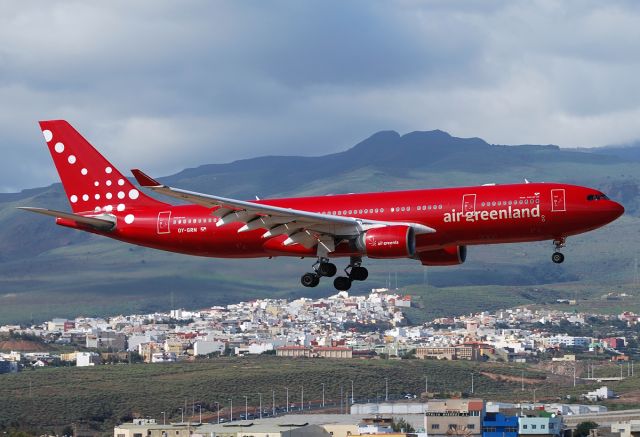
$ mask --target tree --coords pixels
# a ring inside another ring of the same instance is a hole
[[[579,423],[576,428],[576,431],[574,435],[580,437],[584,437],[589,436],[591,428],[592,429],[596,429],[600,426],[598,424],[592,421],[586,421]]]
[[[415,430],[412,425],[408,423],[402,418],[396,421],[395,418],[392,424],[392,429],[396,432],[410,433],[414,433],[416,431]]]

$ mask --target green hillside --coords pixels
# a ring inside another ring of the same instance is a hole
[[[381,132],[342,153],[313,158],[287,157],[266,157],[189,169],[163,179],[168,183],[182,188],[244,198],[368,191],[516,182],[524,180],[569,182],[600,188],[625,205],[627,212],[623,218],[602,229],[569,239],[565,264],[557,265],[550,263],[551,243],[472,247],[463,266],[428,269],[426,279],[424,268],[412,260],[366,260],[371,274],[367,282],[355,284],[352,293],[366,293],[370,288],[391,285],[415,289],[426,282],[438,288],[486,286],[524,286],[581,282],[604,285],[628,283],[633,280],[640,242],[639,211],[640,163],[628,158],[581,151],[568,151],[552,146],[492,146],[479,139],[458,139],[440,131],[399,135],[393,132]],[[321,296],[335,293],[328,280],[315,290],[299,286],[299,276],[309,269],[313,261],[308,259],[284,258],[269,260],[226,260],[198,258],[140,248],[56,226],[51,219],[15,210],[16,206],[38,206],[66,210],[68,206],[60,184],[0,197],[0,323],[40,320],[55,316],[93,315],[166,309],[172,306],[196,307],[228,303],[261,296]],[[486,299],[460,305],[456,310],[467,312],[493,306],[493,302],[505,302],[488,292]],[[453,310],[449,307],[439,309],[438,314]]]

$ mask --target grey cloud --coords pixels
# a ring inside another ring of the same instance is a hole
[[[36,123],[38,119],[67,118],[121,168],[140,166],[159,176],[190,166],[267,154],[317,155],[341,150],[381,129],[408,131],[440,128],[461,136],[480,136],[494,143],[551,143],[588,146],[626,142],[640,138],[639,112],[640,31],[637,25],[640,10],[635,2],[533,1],[426,1],[401,0],[394,2],[342,1],[152,2],[2,2],[0,33],[0,147],[3,153],[0,175],[0,191],[46,184],[56,180]]]

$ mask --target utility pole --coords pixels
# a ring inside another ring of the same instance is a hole
[[[425,375],[425,394],[428,400],[428,377],[429,376]],[[425,270],[426,272],[426,269]]]
[[[473,395],[474,391],[474,374],[475,373],[471,372],[471,392]]]
[[[275,416],[276,412],[275,399],[275,389],[272,389],[272,417]]]
[[[287,387],[285,387],[286,393],[286,412],[289,413],[289,388]]]
[[[351,380],[351,404],[354,404],[354,380]]]
[[[233,403],[232,398],[229,399],[230,403],[230,422],[234,421],[233,420]]]
[[[260,393],[258,393],[259,397],[259,418],[262,419],[262,394]]]
[[[341,384],[340,389],[340,414],[343,414],[343,387]]]
[[[248,420],[248,396],[244,396],[245,400],[245,420]]]
[[[521,373],[521,391],[524,391],[524,370],[522,370]]]
[[[573,386],[575,389],[576,385],[576,366],[574,363],[573,370]]]
[[[220,406],[219,402],[215,402],[217,410],[217,422],[219,425],[220,421]]]
[[[388,377],[385,377],[385,401],[388,401]]]
[[[321,383],[322,387],[322,406],[324,409],[325,405],[325,383]]]
[[[301,387],[301,403],[300,410],[303,411],[304,409],[304,388],[302,384]]]

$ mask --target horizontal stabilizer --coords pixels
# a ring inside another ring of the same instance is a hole
[[[76,214],[42,208],[30,207],[18,207],[18,209],[24,210],[50,216],[74,221],[78,223],[83,224],[102,231],[107,231],[112,230],[115,226],[115,221],[108,220],[94,217],[88,217]]]

